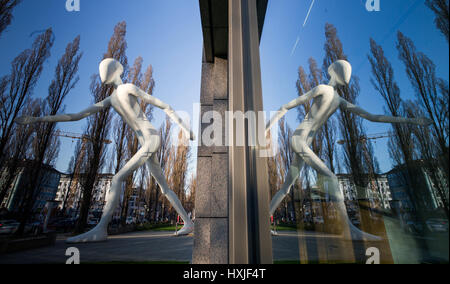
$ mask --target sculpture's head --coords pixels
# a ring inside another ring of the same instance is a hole
[[[122,64],[118,61],[114,59],[110,58],[106,59],[104,59],[100,64],[99,70],[100,76],[102,83],[107,84],[112,84],[118,82],[119,82],[124,71]]]
[[[350,63],[344,60],[339,60],[335,62],[329,67],[328,72],[331,78],[330,81],[340,85],[347,85],[350,83],[352,72],[352,67]]]

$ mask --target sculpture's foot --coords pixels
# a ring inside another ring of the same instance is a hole
[[[382,238],[362,231],[355,226],[349,221],[348,221],[350,229],[350,237],[345,237],[349,240],[358,241],[379,241],[383,240]]]
[[[107,240],[107,230],[99,227],[96,227],[90,231],[80,235],[66,239],[66,243],[71,244],[83,243],[87,243],[102,242]]]
[[[190,222],[189,223],[185,223],[185,224],[182,229],[181,229],[175,233],[175,236],[183,236],[188,235],[194,232],[194,223]]]

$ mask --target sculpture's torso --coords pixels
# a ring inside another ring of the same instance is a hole
[[[127,89],[125,85],[121,85],[115,90],[111,96],[111,104],[114,109],[134,132],[138,139],[141,146],[145,143],[150,143],[155,144],[151,147],[155,152],[159,147],[159,143],[160,139],[157,131],[149,121],[145,114],[141,108],[138,100],[136,96],[132,95]]]
[[[292,146],[294,150],[301,151],[301,144],[306,142],[309,147],[317,133],[320,129],[336,111],[339,107],[340,103],[340,98],[332,86],[324,85],[319,85],[317,88],[317,95],[314,96],[310,112],[306,116],[304,120],[296,130],[292,139]]]

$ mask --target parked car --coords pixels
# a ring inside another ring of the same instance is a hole
[[[89,227],[94,227],[99,223],[100,219],[96,218],[92,218],[88,220],[87,225]]]
[[[405,227],[405,231],[412,234],[419,234],[423,232],[423,227],[422,223],[415,221],[410,220],[406,222]]]
[[[0,221],[0,234],[6,235],[7,234],[12,234],[16,233],[19,228],[20,224],[21,223],[15,220],[2,220],[4,221]],[[42,228],[42,224],[39,222],[31,222],[33,223],[28,223],[25,225],[24,232],[26,234],[31,234],[36,235],[40,233]]]
[[[134,224],[136,223],[135,218],[133,217],[127,217],[126,222],[127,225]]]
[[[356,217],[352,218],[351,217],[351,221],[354,226],[359,226],[361,223],[359,219],[360,218],[354,218]]]
[[[317,216],[319,217],[314,217],[313,220],[315,224],[324,224],[324,220],[323,217]]]
[[[42,230],[43,226],[41,222],[37,221],[36,222],[28,223],[25,226],[24,234],[30,234],[37,235],[42,232]]]
[[[20,225],[20,223],[14,220],[1,220],[0,223],[0,234],[12,234],[16,232]]]
[[[449,227],[448,220],[444,219],[432,218],[426,221],[426,225],[427,229],[431,232],[447,232],[449,231]]]
[[[61,219],[56,219],[51,221],[47,226],[47,229],[50,230],[67,232],[68,231],[75,227],[77,220],[76,218],[59,218]]]

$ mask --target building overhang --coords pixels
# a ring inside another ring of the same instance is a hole
[[[207,62],[213,62],[215,57],[226,59],[228,59],[228,7],[229,1],[225,0],[199,0],[200,4],[200,10],[204,43],[204,60]],[[258,27],[259,31],[259,37],[261,38],[268,2],[268,0],[257,0]]]

